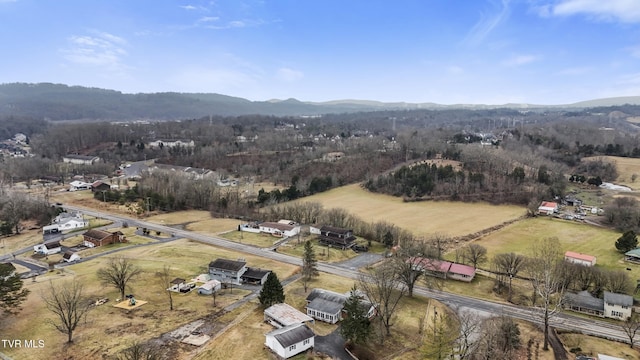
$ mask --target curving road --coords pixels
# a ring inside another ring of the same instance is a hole
[[[212,245],[271,259],[277,261],[300,266],[303,262],[300,258],[227,240],[216,236],[200,234],[185,230],[170,227],[127,217],[99,211],[82,207],[63,205],[70,210],[81,211],[89,215],[110,220],[116,222],[126,222],[131,226],[145,227],[151,230],[174,234],[174,238],[185,238]],[[504,315],[519,319],[541,324],[543,320],[536,315],[536,309],[495,302],[416,286],[413,294],[437,300],[453,308],[470,308],[497,315]],[[551,325],[558,329],[573,331],[585,334],[627,343],[629,339],[619,325],[600,320],[583,318],[565,313],[559,313],[552,319]],[[346,267],[339,264],[331,264],[318,262],[318,269],[324,272],[353,279],[358,279],[361,273],[352,267]]]

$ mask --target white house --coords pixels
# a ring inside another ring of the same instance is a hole
[[[63,156],[63,161],[64,163],[68,163],[80,165],[92,165],[99,161],[100,159],[99,157],[95,156],[86,156],[80,155],[71,154]]]
[[[60,253],[62,249],[60,243],[56,241],[57,242],[51,242],[43,244],[39,244],[34,246],[34,253],[37,253],[45,255],[49,255],[57,253]]]
[[[314,347],[314,339],[315,335],[311,329],[305,324],[301,324],[299,323],[271,331],[265,335],[266,337],[265,345],[280,357],[286,359],[303,352]]]
[[[148,146],[151,148],[163,148],[180,147],[191,148],[195,147],[195,143],[193,140],[179,139],[160,139],[153,141],[149,142]]]
[[[84,182],[82,181],[75,180],[71,182],[70,185],[69,191],[89,190],[91,187],[91,183]]]
[[[604,294],[604,313],[605,317],[614,318],[618,319],[625,320],[631,316],[633,304],[633,297],[628,295],[624,294],[613,293],[605,291]]]
[[[80,260],[80,256],[77,253],[69,251],[66,251],[63,256],[63,261],[70,263]]]
[[[58,223],[57,223],[59,230],[60,231],[64,231],[74,229],[78,229],[85,228],[89,226],[89,221],[81,218],[68,218]]]
[[[564,260],[568,262],[585,266],[594,266],[596,263],[596,258],[595,256],[569,251],[567,251],[564,256]]]
[[[342,320],[342,311],[344,304],[348,298],[348,296],[331,291],[322,289],[317,289],[312,289],[312,290],[306,299],[307,303],[306,310],[307,315],[315,319],[329,323],[334,324],[341,320]]]
[[[287,223],[273,222],[264,222],[259,224],[260,232],[268,233],[279,237],[283,236],[285,237],[289,237],[297,235],[300,231],[300,227],[297,223],[287,221]]]
[[[223,283],[228,283],[241,284],[241,278],[243,274],[247,271],[246,261],[242,260],[234,261],[235,260],[221,259],[220,258],[213,261],[209,263],[209,274],[213,280],[215,279]]]
[[[538,213],[541,214],[548,215],[552,215],[558,211],[558,204],[555,202],[545,201],[544,200],[538,208]]]

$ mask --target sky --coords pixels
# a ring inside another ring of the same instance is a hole
[[[454,104],[504,104],[508,103],[565,104],[599,98],[640,95],[640,0],[237,0],[0,0],[0,83],[34,83],[45,82],[111,89],[125,93],[180,92],[218,93],[258,101],[293,98],[303,101],[322,101],[353,99],[399,102]]]

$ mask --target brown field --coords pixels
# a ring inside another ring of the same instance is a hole
[[[611,156],[601,156],[597,157],[585,158],[584,160],[603,158],[610,161],[615,162],[618,172],[618,176],[615,183],[619,185],[623,185],[629,187],[634,190],[640,190],[640,159],[636,158],[632,158]],[[635,175],[638,179],[634,181],[632,177]]]
[[[209,246],[186,240],[178,240],[173,242],[123,251],[119,254],[132,258],[143,271],[143,275],[134,281],[129,292],[150,303],[130,312],[112,307],[119,295],[116,288],[101,286],[94,273],[108,261],[109,256],[98,258],[89,262],[72,265],[61,271],[53,271],[37,278],[35,282],[26,280],[24,286],[32,292],[23,306],[24,310],[17,316],[0,319],[1,329],[11,329],[13,339],[45,339],[45,349],[2,349],[5,353],[15,359],[57,359],[64,358],[87,359],[113,355],[134,340],[146,340],[175,329],[184,324],[211,314],[213,306],[211,297],[199,296],[195,293],[174,295],[175,311],[169,311],[167,296],[156,281],[156,273],[165,265],[171,266],[174,276],[189,279],[205,271],[209,262],[218,257],[234,259],[242,257],[252,266],[272,269],[283,279],[292,275],[297,267]],[[74,336],[74,344],[70,346],[65,345],[66,337],[44,322],[51,316],[43,305],[41,297],[51,282],[56,286],[71,278],[76,278],[84,284],[86,292],[94,299],[105,297],[111,299],[106,305],[96,307],[90,314],[87,325],[78,329]],[[247,295],[247,290],[233,289],[232,293],[227,291],[216,298],[217,310]]]
[[[337,188],[299,200],[298,201],[320,202],[324,208],[343,208],[367,222],[387,221],[412,232],[417,236],[427,236],[437,233],[454,237],[468,235],[525,215],[525,209],[519,206],[505,205],[496,206],[485,203],[468,203],[441,201],[437,202],[429,201],[404,203],[402,199],[387,195],[371,193],[362,188],[357,184]]]

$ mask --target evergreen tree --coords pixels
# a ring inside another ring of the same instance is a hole
[[[620,238],[618,238],[615,244],[616,249],[621,252],[626,252],[632,250],[636,248],[638,244],[638,240],[636,235],[633,230],[629,230],[624,233]]]
[[[29,293],[29,290],[22,288],[23,283],[20,277],[17,273],[14,273],[15,268],[9,263],[0,263],[0,310],[10,314],[15,314],[20,309],[19,306],[22,301],[24,301]]]
[[[362,302],[361,298],[357,293],[356,285],[354,284],[349,297],[344,305],[344,311],[346,315],[341,324],[340,329],[341,335],[349,342],[356,344],[365,344],[368,340],[372,332],[371,324],[367,316],[369,306]]]
[[[315,277],[319,275],[317,268],[317,262],[314,250],[312,245],[310,241],[307,241],[304,246],[303,262],[302,269],[302,279],[305,293],[308,288],[308,283]]]
[[[277,276],[274,272],[270,272],[260,292],[259,297],[260,304],[267,308],[274,304],[284,302],[285,297],[282,285],[279,280]]]

